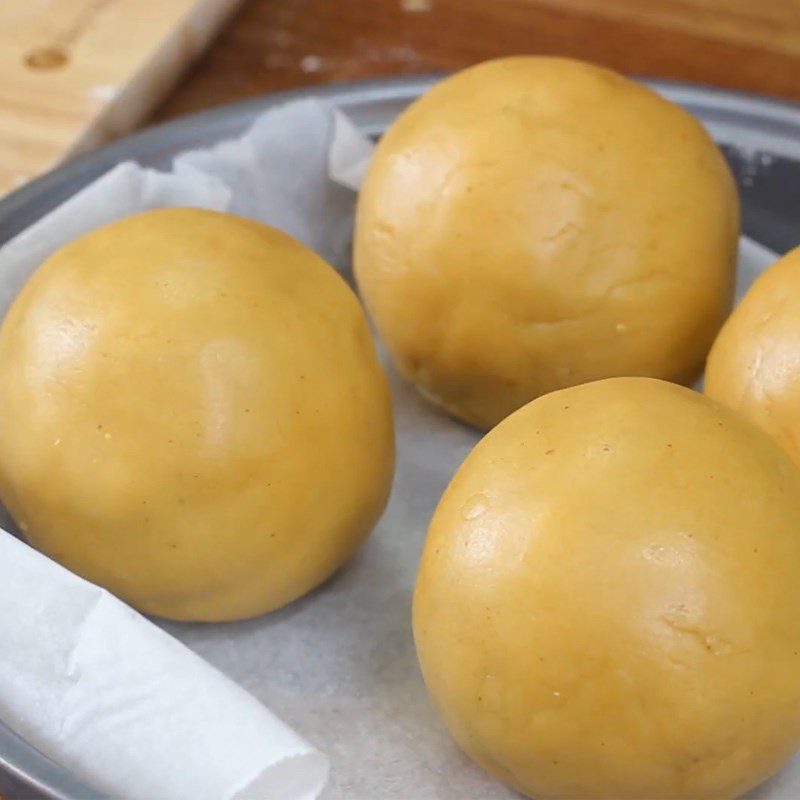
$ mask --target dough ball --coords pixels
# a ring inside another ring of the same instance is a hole
[[[731,306],[740,209],[734,181],[724,158],[696,118],[644,86],[597,66],[560,58],[518,57],[479,64],[441,82],[402,114],[381,140],[360,193],[355,240],[355,272],[365,302],[400,371],[426,395],[458,418],[487,428],[540,394],[588,381],[618,375],[644,375],[690,384],[698,376],[711,343]]]
[[[168,209],[136,215],[93,232],[60,249],[33,275],[14,303],[0,330],[0,495],[30,542],[75,572],[107,588],[146,613],[184,620],[227,620],[262,614],[305,594],[339,568],[369,532],[385,505],[393,471],[394,441],[388,385],[378,363],[362,309],[342,278],[313,252],[276,229],[230,215],[191,209]]]
[[[800,466],[800,247],[783,257],[758,278],[722,329],[709,355],[705,378],[705,393],[741,413],[773,436]]]
[[[800,471],[767,435],[725,408],[685,388],[648,378],[615,378],[552,393],[529,404],[491,431],[466,459],[441,500],[427,538],[414,598],[414,635],[427,688],[454,738],[475,761],[528,796],[580,800],[702,800],[737,797],[772,774],[798,748],[800,733]]]

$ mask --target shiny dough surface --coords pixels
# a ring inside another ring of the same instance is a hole
[[[800,735],[800,473],[769,437],[730,411],[683,387],[647,378],[617,378],[552,393],[529,404],[488,433],[463,463],[443,496],[429,529],[414,596],[414,633],[422,671],[431,696],[457,743],[484,768],[531,797],[609,800],[735,798],[769,776],[796,750]]]
[[[733,178],[721,153],[696,119],[643,85],[596,66],[562,58],[518,57],[479,64],[443,81],[410,106],[392,125],[378,145],[359,198],[354,251],[355,273],[365,302],[400,371],[431,399],[456,416],[485,429],[540,394],[591,380],[618,375],[645,375],[689,384],[699,376],[706,353],[731,306],[740,209]]]
[[[279,607],[308,591],[338,569],[368,533],[386,503],[393,471],[394,443],[389,393],[360,304],[340,276],[310,250],[277,230],[238,217],[194,209],[168,209],[133,216],[89,234],[58,251],[31,278],[14,303],[0,331],[0,495],[31,542],[75,572],[106,587],[144,612],[180,619],[221,620],[251,616]]]
[[[705,376],[705,392],[711,397],[733,408],[760,426],[777,440],[800,467],[800,247],[777,261],[757,279],[723,327],[709,355]]]

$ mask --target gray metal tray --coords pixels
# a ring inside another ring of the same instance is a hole
[[[408,103],[425,91],[438,78],[432,77],[364,82],[274,95],[220,107],[142,131],[78,159],[29,184],[0,201],[0,243],[8,240],[119,161],[132,159],[148,166],[167,168],[175,154],[190,147],[205,146],[242,132],[259,113],[275,104],[302,97],[317,96],[337,104],[367,133],[377,137]],[[709,128],[730,161],[738,181],[743,205],[743,229],[748,236],[781,253],[800,243],[800,106],[756,96],[676,83],[650,82],[653,87],[696,114]],[[0,790],[15,800],[23,798],[62,800],[90,800],[101,797],[18,738],[0,722]]]

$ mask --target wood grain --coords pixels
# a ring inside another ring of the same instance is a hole
[[[239,0],[0,0],[0,194],[72,154],[120,134],[134,126],[171,87],[183,69],[201,50]]]
[[[558,53],[592,60],[632,74],[680,79],[761,92],[800,100],[800,0],[510,0],[249,0],[200,63],[156,115],[162,119],[231,100],[294,87],[386,75],[413,74],[456,69],[487,58],[516,53]]]

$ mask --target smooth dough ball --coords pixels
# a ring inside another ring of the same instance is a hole
[[[303,595],[333,573],[366,537],[385,505],[393,472],[394,442],[389,393],[360,304],[340,276],[312,251],[276,229],[231,215],[191,209],[168,209],[136,215],[93,232],[60,249],[28,280],[0,329],[0,495],[30,542],[75,572],[107,588],[146,613],[184,620],[227,620],[262,614]]]
[[[562,58],[518,57],[484,63],[444,80],[402,114],[379,144],[360,194],[355,241],[355,272],[365,302],[398,367],[427,396],[459,418],[487,428],[540,394],[591,380],[620,375],[645,375],[689,384],[698,376],[709,348],[731,305],[740,210],[734,181],[723,157],[697,120],[646,87],[603,68]]]
[[[440,502],[428,534],[414,597],[414,633],[427,689],[456,741],[479,765],[531,797],[610,800],[734,798],[765,779],[792,754],[800,740],[800,473],[781,449],[753,425],[696,392],[648,378],[616,378],[555,392],[530,403],[490,432],[465,460]]]
[[[773,436],[800,466],[800,247],[778,261],[758,278],[723,327],[710,352],[706,369],[704,390],[706,394],[741,413]]]

